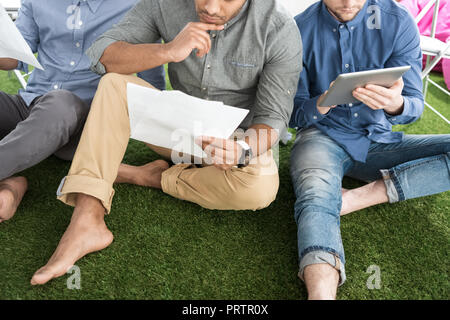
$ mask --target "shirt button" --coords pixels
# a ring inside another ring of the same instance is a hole
[[[289,91],[288,89],[287,92],[290,96],[291,92],[290,89]]]
[[[313,116],[313,119],[316,120],[317,118],[317,116]]]
[[[353,103],[351,103],[350,102],[349,107],[353,107]]]
[[[58,85],[54,85],[55,86],[53,87],[56,91],[58,89]]]
[[[211,66],[209,65],[207,65],[207,69],[211,69]]]
[[[349,68],[349,64],[345,64],[345,68]]]
[[[339,29],[340,27],[340,29],[344,28],[344,25],[340,25]]]
[[[75,45],[77,45],[75,46],[79,48],[80,47],[80,43],[78,41]]]
[[[74,66],[75,64],[74,60],[73,62],[72,60],[70,63],[71,66]]]
[[[212,38],[215,38],[216,36],[215,32],[213,35],[212,33]]]
[[[334,28],[333,31],[334,32],[336,32],[338,30]]]
[[[354,117],[358,117],[358,113],[354,113]]]
[[[354,28],[354,26],[352,26],[351,29],[352,31]]]
[[[83,23],[82,21],[79,21],[79,22],[80,27]]]

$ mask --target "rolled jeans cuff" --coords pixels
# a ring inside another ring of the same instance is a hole
[[[114,190],[111,184],[104,180],[87,176],[75,175],[71,175],[63,178],[57,192],[57,199],[58,199],[68,205],[75,207],[76,205],[76,195],[80,193],[94,197],[101,201],[107,213],[109,214],[111,209],[112,199],[114,195]]]
[[[321,250],[318,250],[309,252],[302,257],[300,262],[298,275],[301,280],[304,281],[304,277],[303,276],[305,267],[315,264],[322,264],[326,263],[330,265],[339,272],[340,278],[339,282],[339,286],[343,285],[346,280],[345,265],[341,261],[341,260],[336,254]]]
[[[389,201],[389,203],[394,203],[396,202],[403,201],[405,198],[403,193],[399,182],[393,170],[389,170],[383,169],[380,172],[382,176],[384,184],[385,184]]]

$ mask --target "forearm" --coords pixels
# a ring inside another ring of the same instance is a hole
[[[165,44],[137,44],[135,45],[124,42],[116,42],[107,47],[99,61],[105,66],[107,72],[113,72],[123,74],[131,74],[144,71],[150,69],[163,65],[172,61],[170,61],[166,46]]]
[[[257,156],[263,154],[272,148],[272,147],[278,140],[278,134],[276,130],[269,126],[264,124],[255,124],[250,127],[245,133],[245,142],[252,148],[253,156]]]
[[[7,71],[16,69],[18,65],[18,60],[9,58],[0,58],[0,70],[4,70]]]

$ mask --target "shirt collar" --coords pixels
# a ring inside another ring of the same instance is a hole
[[[225,30],[235,23],[237,21],[243,17],[247,12],[248,11],[249,3],[252,1],[250,0],[246,0],[246,1],[241,8],[238,14],[227,22],[224,26],[224,30]]]
[[[83,2],[87,2],[88,5],[90,9],[93,13],[96,13],[100,6],[104,0],[73,0],[73,4],[77,4]]]
[[[350,22],[343,23],[337,20],[331,14],[323,1],[322,0],[321,7],[321,15],[324,19],[324,21],[333,27],[337,27],[342,24],[346,24],[348,26],[355,26],[362,22],[366,14],[369,3],[370,0],[367,0],[364,5],[363,7],[358,13],[353,20],[349,21]]]

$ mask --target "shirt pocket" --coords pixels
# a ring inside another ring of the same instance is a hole
[[[256,58],[251,57],[247,56],[229,56],[225,58],[225,71],[229,78],[231,84],[234,88],[232,89],[239,89],[250,88],[256,86],[258,82],[259,70],[259,64]]]

